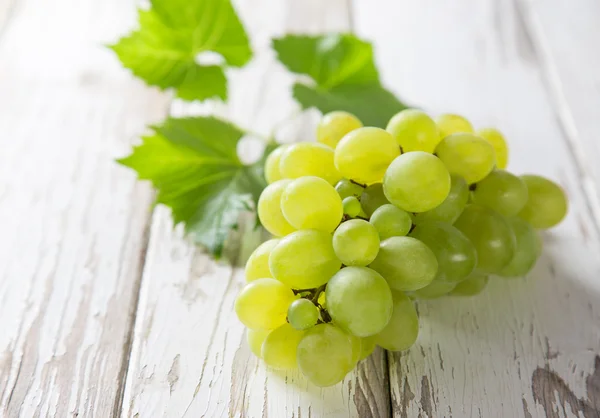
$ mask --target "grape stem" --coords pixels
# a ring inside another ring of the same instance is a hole
[[[351,179],[349,181],[354,184],[359,186],[363,188],[365,188],[368,186],[365,184],[363,184]]]

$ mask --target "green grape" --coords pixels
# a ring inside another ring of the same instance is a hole
[[[500,276],[509,277],[518,277],[526,275],[534,266],[539,255],[539,240],[535,230],[529,223],[520,218],[515,217],[507,219],[511,226],[516,238],[516,250],[512,259],[499,273]]]
[[[274,278],[294,289],[310,289],[318,287],[326,283],[341,267],[341,261],[336,257],[333,247],[331,234],[315,230],[301,230],[293,233],[280,240],[279,244],[272,250],[269,261],[269,266]]]
[[[406,236],[412,227],[412,219],[409,213],[391,204],[385,204],[376,209],[370,219],[370,223],[373,224],[379,235],[380,240],[384,240],[393,236]]]
[[[286,318],[288,307],[295,298],[293,291],[279,281],[271,278],[262,278],[253,281],[246,285],[244,287],[238,295],[235,302],[235,310],[238,317],[245,326],[251,329],[260,330],[268,330],[276,328],[286,323]]]
[[[354,335],[348,333],[347,335],[351,343],[352,347],[352,363],[351,368],[347,371],[351,371],[356,365],[360,360],[362,352],[362,338],[354,336]]]
[[[355,116],[347,112],[341,111],[334,111],[324,115],[319,122],[317,129],[317,141],[318,141],[332,148],[335,148],[340,140],[348,133],[363,126],[362,122]]]
[[[441,114],[436,120],[437,126],[440,134],[440,138],[442,139],[452,134],[459,133],[473,133],[473,128],[470,122],[465,118],[459,115],[451,114]]]
[[[516,244],[516,240],[512,229],[506,219],[493,210],[480,205],[470,204],[465,209],[454,225],[459,230],[471,241],[477,252],[477,270],[483,273],[496,274],[500,272],[510,261],[514,255]]]
[[[287,315],[290,325],[297,330],[305,330],[317,324],[319,317],[319,310],[309,299],[298,299],[289,306]]]
[[[261,355],[263,359],[268,366],[277,369],[293,369],[297,368],[297,349],[300,341],[304,335],[304,331],[295,330],[291,325],[286,323],[277,328],[269,333],[262,345]]]
[[[524,181],[508,172],[503,170],[494,170],[485,178],[476,184],[476,188],[471,195],[472,202],[478,204],[488,207],[495,210],[503,216],[514,216],[520,212],[525,205],[528,199],[528,192],[527,187]]]
[[[490,143],[483,139],[472,134],[466,133],[457,133],[446,137],[439,143],[436,149],[436,154],[444,163],[451,174],[455,174],[463,177],[468,184],[475,183],[485,178],[493,169],[496,163],[494,149]]]
[[[355,130],[344,136],[335,149],[335,165],[339,172],[346,178],[354,180],[360,183],[367,184],[381,182],[388,166],[400,153],[399,148],[393,136],[383,129],[372,127],[364,127]]]
[[[341,198],[334,188],[324,180],[318,177],[310,176],[306,176],[294,180],[287,185],[281,197],[281,210],[286,220],[294,227],[298,229],[314,229],[327,232],[331,232],[340,224],[343,214],[343,206]]]
[[[416,239],[411,237],[392,237],[385,240],[381,243],[379,252],[375,260],[371,263],[370,267],[382,275],[388,282],[392,289],[403,291],[412,291],[427,286],[435,278],[438,268],[438,263],[435,255],[428,246]]]
[[[319,324],[306,331],[297,348],[297,360],[300,371],[314,384],[321,387],[331,386],[342,381],[345,376],[352,366],[353,353],[352,344],[346,333],[333,325],[329,324]]]
[[[334,153],[333,149],[323,144],[311,142],[302,142],[288,146],[281,156],[279,166],[281,174],[284,178],[295,179],[305,176],[314,176],[322,178],[332,185],[335,185],[342,177],[334,165]]]
[[[520,177],[527,184],[529,198],[526,204],[518,216],[531,224],[535,229],[546,229],[557,225],[566,215],[568,208],[568,204],[566,196],[560,186],[550,180],[540,176],[534,175],[524,175]]]
[[[352,196],[359,198],[365,189],[365,188],[360,185],[353,183],[349,180],[343,179],[336,184],[335,188],[338,193],[342,199]]]
[[[452,295],[463,296],[472,296],[481,293],[486,286],[490,278],[487,275],[479,273],[475,273],[462,282],[458,283],[451,293]]]
[[[330,280],[326,288],[327,310],[334,322],[343,329],[358,337],[364,337],[376,334],[384,328],[388,322],[392,313],[392,295],[389,287],[384,278],[375,271],[366,267],[346,267],[334,275]]]
[[[411,233],[410,236],[416,238],[424,243],[432,250],[436,257],[438,262],[438,269],[434,282],[445,282],[456,283],[461,281],[472,273],[477,264],[477,253],[471,241],[461,232],[450,224],[439,222],[420,223]]]
[[[258,205],[258,216],[262,225],[272,234],[279,237],[287,235],[296,230],[285,218],[281,209],[281,198],[285,188],[291,181],[289,180],[280,180],[271,184],[264,189],[259,198]]]
[[[390,203],[385,196],[382,183],[375,183],[365,188],[360,197],[361,205],[366,215],[370,217],[374,212],[378,208],[383,205]]]
[[[376,344],[390,351],[402,351],[407,349],[414,344],[418,336],[419,328],[418,316],[414,307],[413,301],[407,296],[401,292],[393,291],[393,314],[387,326],[380,332],[376,336]]]
[[[417,225],[423,222],[438,221],[444,222],[452,224],[459,217],[467,203],[469,198],[469,190],[468,186],[463,178],[455,175],[451,175],[451,186],[450,191],[447,197],[440,205],[433,209],[428,211],[415,214],[413,221]]]
[[[404,152],[417,151],[421,151],[433,153],[441,138],[436,123],[423,111],[416,109],[405,109],[393,116],[385,129],[392,134]]]
[[[343,202],[343,213],[353,218],[359,215],[362,209],[359,201],[355,196],[351,196],[343,199],[342,204]]]
[[[477,131],[477,135],[486,140],[492,145],[495,151],[496,157],[496,164],[497,168],[501,169],[505,169],[508,164],[508,147],[505,139],[502,133],[498,130],[494,128],[484,128]]]
[[[342,223],[336,230],[333,236],[333,246],[336,256],[344,264],[348,266],[366,266],[374,260],[379,250],[380,241],[377,231],[373,225],[366,221],[359,219],[354,219]]]
[[[386,198],[394,205],[408,212],[422,212],[430,210],[441,204],[448,196],[451,185],[450,174],[440,159],[433,155],[422,151],[415,151],[403,154],[395,159],[387,169],[383,182],[383,187]]]
[[[278,243],[280,239],[272,239],[263,243],[258,247],[254,251],[249,258],[245,267],[245,277],[247,283],[260,278],[272,278],[269,266],[269,257],[272,250]]]
[[[281,145],[272,151],[269,155],[266,160],[264,169],[265,173],[265,178],[268,184],[272,184],[276,181],[283,179],[279,166],[282,155],[290,145]]]
[[[247,342],[253,354],[259,358],[262,358],[262,352],[261,354],[262,346],[264,341],[271,331],[272,330],[257,330],[247,329],[246,334]]]
[[[359,360],[359,361],[364,359],[371,355],[373,352],[376,346],[376,335],[372,335],[374,336],[365,337],[361,339],[361,354]]]
[[[417,290],[412,293],[416,299],[433,299],[441,297],[451,292],[455,287],[457,283],[434,280],[428,285],[423,288]]]

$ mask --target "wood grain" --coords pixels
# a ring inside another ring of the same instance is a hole
[[[50,1],[15,2],[10,19],[4,18],[4,30],[0,29],[0,145],[0,325],[0,417],[87,416],[110,417],[115,410],[123,385],[123,363],[126,358],[146,240],[151,192],[147,186],[136,183],[133,175],[113,162],[113,157],[123,154],[147,123],[159,119],[166,111],[166,98],[127,77],[109,52],[100,46],[133,21],[133,4],[121,0],[91,1]]]
[[[484,294],[472,299],[450,298],[419,303],[421,330],[418,344],[406,353],[390,356],[393,415],[401,417],[480,416],[484,417],[543,416],[597,416],[592,400],[597,398],[597,387],[586,388],[586,380],[595,379],[595,358],[600,352],[600,284],[598,280],[600,243],[595,225],[597,221],[586,186],[582,188],[581,165],[572,152],[543,77],[540,56],[519,3],[490,1],[474,2],[459,0],[443,3],[428,0],[417,2],[407,0],[395,2],[357,0],[355,14],[357,32],[374,40],[378,47],[378,55],[385,80],[409,102],[425,106],[434,113],[455,112],[467,115],[477,126],[496,125],[505,132],[512,147],[510,168],[517,173],[537,172],[557,180],[568,192],[571,205],[570,214],[561,226],[544,234],[545,253],[529,277],[512,281],[494,277]],[[598,157],[593,148],[582,145],[591,160]]]
[[[389,417],[389,400],[386,355],[380,350],[339,385],[324,390],[311,385],[297,372],[283,373],[269,370],[251,354],[246,343],[244,328],[235,315],[233,308],[234,299],[244,283],[243,271],[213,261],[182,238],[179,230],[174,234],[168,211],[161,207],[155,212],[141,293],[132,354],[127,379],[123,417],[320,417]],[[269,47],[271,37],[291,32],[316,33],[348,30],[349,12],[346,0],[294,0],[262,0],[251,3],[238,2],[238,8],[251,36],[256,55],[252,63],[241,72],[232,73],[232,96],[227,106],[216,104],[192,105],[174,104],[173,113],[177,115],[213,112],[225,116],[250,129],[266,135],[274,125],[298,111],[288,92],[293,78],[277,64]],[[314,112],[281,124],[277,131],[278,137],[285,142],[312,138],[315,125]],[[259,146],[252,146],[247,152],[255,153]]]

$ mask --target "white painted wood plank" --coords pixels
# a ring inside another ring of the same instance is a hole
[[[123,154],[147,123],[156,121],[166,111],[167,99],[124,74],[110,52],[101,46],[134,22],[133,3],[120,0],[86,1],[76,0],[18,1],[0,39],[0,232],[0,417],[86,416],[110,417],[117,408],[123,389],[124,361],[127,357],[134,312],[150,214],[151,190],[145,185],[137,184],[133,174],[113,163],[113,158]]]
[[[243,271],[211,261],[209,257],[182,239],[180,231],[173,233],[169,213],[163,207],[155,212],[141,293],[125,394],[123,417],[299,417],[383,417],[389,415],[389,404],[385,353],[379,351],[341,384],[327,389],[320,389],[311,385],[296,372],[282,373],[266,370],[265,365],[254,358],[246,344],[244,329],[233,311],[234,299],[243,285]],[[233,74],[232,96],[228,105],[174,105],[174,114],[195,114],[215,111],[254,131],[266,134],[275,123],[284,119],[296,110],[288,92],[292,77],[284,72],[268,48],[270,37],[290,32],[314,32],[348,30],[348,8],[345,0],[262,0],[250,3],[238,2],[238,9],[253,40],[256,56],[247,68]],[[282,140],[311,139],[315,118],[301,118],[289,129],[281,131]]]
[[[390,375],[394,415],[400,417],[426,416],[431,417],[530,417],[597,416],[599,410],[600,348],[600,281],[599,240],[589,196],[581,185],[577,161],[573,160],[569,144],[560,128],[550,96],[543,83],[538,53],[530,41],[529,32],[514,2],[456,0],[447,2],[428,0],[412,1],[356,0],[355,20],[358,33],[374,40],[385,81],[406,99],[435,113],[451,111],[466,114],[477,126],[496,125],[506,133],[512,147],[510,168],[517,173],[536,172],[558,180],[570,195],[570,214],[561,226],[545,234],[544,254],[529,278],[509,281],[495,277],[484,294],[471,299],[450,298],[420,303],[421,333],[417,345],[405,354],[391,356]],[[594,148],[585,146],[584,151],[591,161],[599,157]]]

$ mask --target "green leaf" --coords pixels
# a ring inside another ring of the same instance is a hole
[[[296,82],[293,88],[294,98],[305,108],[315,107],[324,113],[335,110],[345,110],[354,114],[366,125],[384,127],[392,116],[407,107],[380,84],[379,77],[374,61],[372,45],[349,34],[334,34],[319,36],[307,36],[289,35],[273,41],[273,47],[277,53],[279,60],[292,72],[309,76],[314,83]]]
[[[196,242],[204,246],[215,256],[220,256],[226,239],[230,230],[236,227],[239,214],[253,208],[265,184],[262,174],[262,165],[243,166],[236,154],[236,145],[245,132],[230,124],[212,117],[195,117],[193,118],[170,118],[161,125],[154,127],[154,133],[143,138],[143,143],[134,149],[131,155],[120,160],[119,163],[136,170],[140,179],[150,180],[158,191],[157,202],[170,206],[175,223],[185,222],[186,231],[192,234]]]
[[[225,100],[227,96],[227,83],[223,68],[230,66],[240,67],[248,62],[252,53],[246,33],[229,0],[153,0],[151,9],[139,11],[139,29],[119,40],[117,44],[111,46],[125,67],[131,69],[134,74],[144,80],[149,84],[163,89],[174,88],[178,96],[187,100],[202,100],[215,97]],[[200,52],[211,51],[220,55],[226,61],[223,66],[212,65],[204,66],[196,63],[196,57]]]

